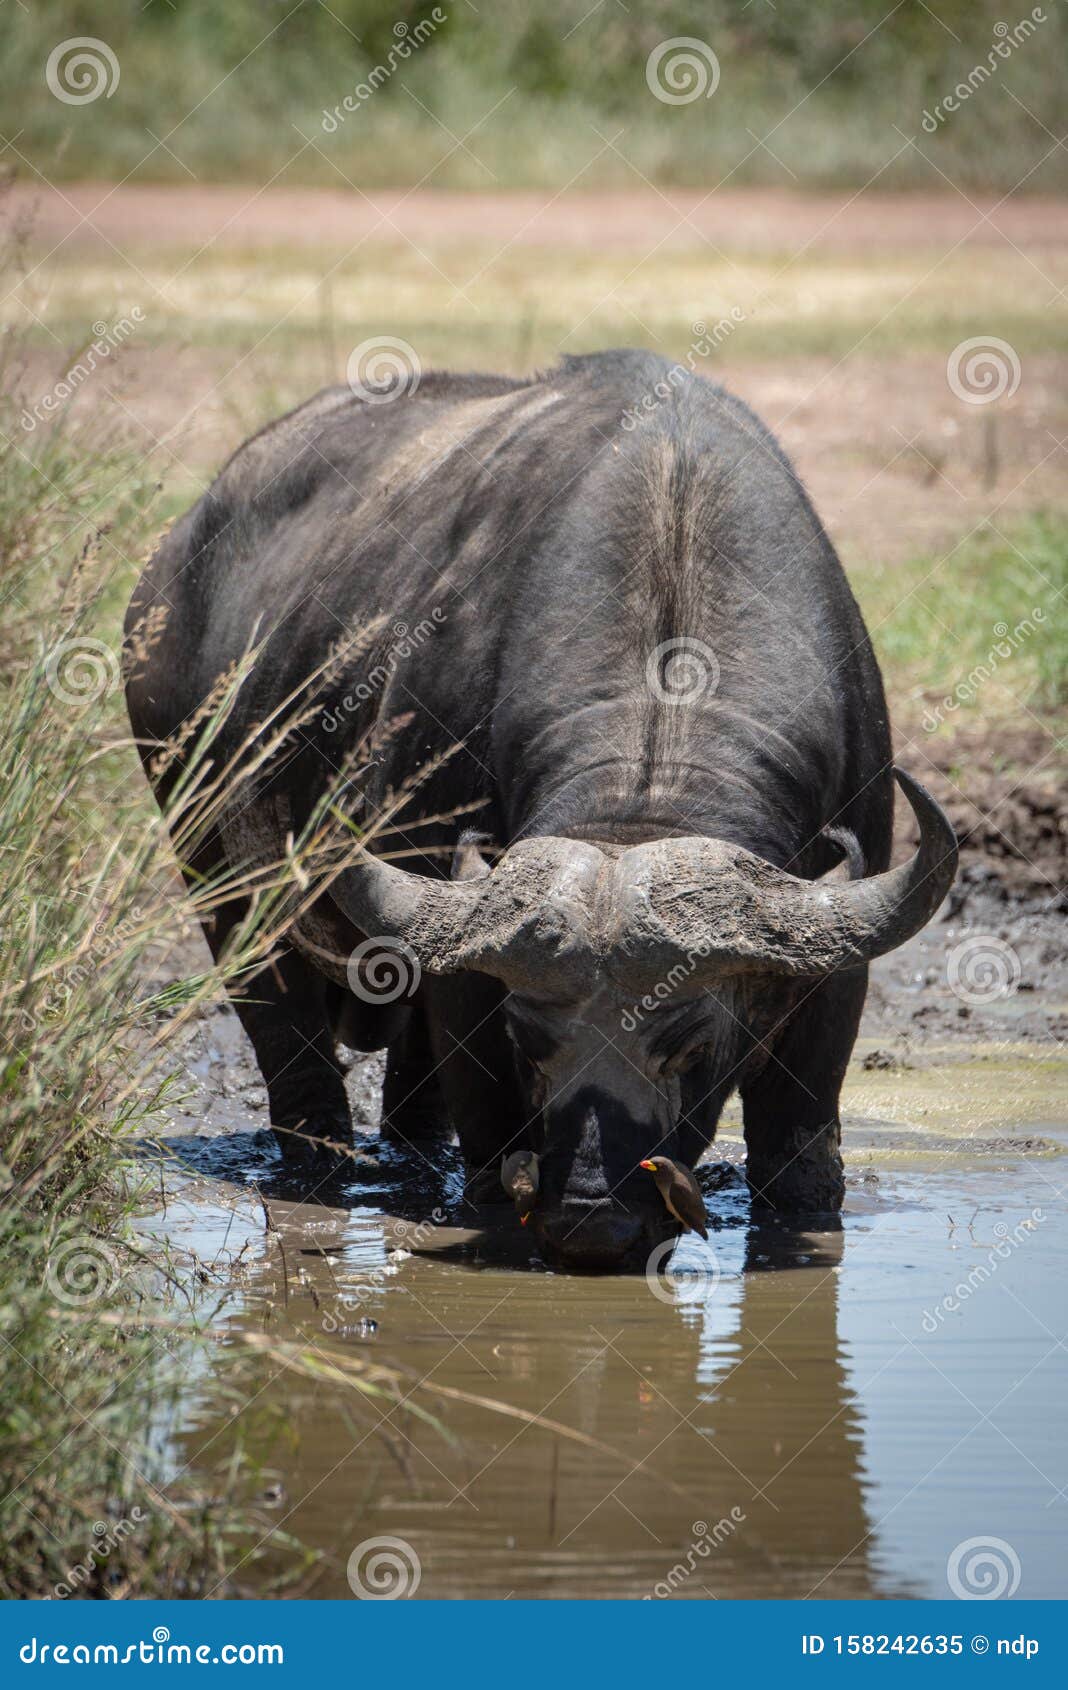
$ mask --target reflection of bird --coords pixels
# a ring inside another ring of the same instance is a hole
[[[686,1229],[695,1231],[707,1240],[708,1234],[705,1206],[700,1188],[692,1171],[666,1157],[657,1155],[641,1161],[640,1166],[653,1174],[658,1189],[669,1211]]]
[[[531,1150],[520,1150],[502,1159],[501,1172],[501,1184],[515,1202],[521,1223],[525,1225],[534,1207],[539,1185],[539,1166],[537,1157]]]

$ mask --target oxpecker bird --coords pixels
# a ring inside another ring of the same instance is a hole
[[[653,1174],[658,1189],[669,1211],[686,1229],[695,1231],[705,1240],[708,1236],[705,1206],[699,1185],[692,1171],[666,1157],[657,1155],[641,1161],[640,1166]]]
[[[505,1190],[514,1200],[521,1224],[525,1225],[535,1205],[539,1182],[539,1168],[537,1156],[531,1150],[520,1150],[502,1159],[501,1172],[501,1183]]]

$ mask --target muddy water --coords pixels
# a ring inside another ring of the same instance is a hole
[[[255,1590],[286,1562],[273,1533],[291,1533],[320,1554],[306,1593],[349,1598],[348,1558],[367,1539],[391,1538],[419,1597],[798,1597],[947,1596],[947,1561],[966,1539],[1002,1539],[995,1555],[1021,1597],[1063,1596],[1068,1552],[1065,1307],[1068,1241],[1063,1222],[1068,1172],[1064,1066],[1003,1042],[993,1049],[929,1053],[925,1071],[855,1072],[846,1107],[849,1195],[840,1231],[801,1232],[750,1225],[736,1115],[728,1119],[705,1179],[714,1231],[679,1246],[670,1281],[549,1274],[514,1221],[462,1209],[455,1150],[406,1159],[367,1133],[351,1182],[304,1202],[287,1186],[268,1135],[246,1129],[173,1140],[166,1214],[155,1217],[181,1258],[197,1258],[228,1286],[218,1323],[311,1344],[321,1359],[343,1356],[402,1368],[402,1397],[364,1406],[335,1385],[299,1379],[265,1356],[254,1380],[255,1405],[238,1416],[270,1465],[265,1540],[234,1572]],[[207,1379],[192,1402],[179,1458],[202,1468],[218,1461],[235,1434],[223,1384]],[[578,1437],[496,1411],[490,1402],[552,1420]]]

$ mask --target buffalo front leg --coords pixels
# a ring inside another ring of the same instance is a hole
[[[471,1204],[506,1201],[499,1177],[503,1155],[531,1144],[530,1125],[525,1118],[514,1068],[512,1049],[502,1018],[503,986],[486,976],[471,974],[440,980],[424,978],[431,1041],[438,1077],[451,1123],[457,1132],[466,1170],[465,1196]]]
[[[329,1016],[328,983],[301,955],[283,944],[268,964],[238,986],[227,985],[232,1004],[250,1041],[267,1089],[271,1121],[284,1157],[295,1163],[312,1164],[326,1171],[347,1160],[342,1152],[331,1151],[329,1144],[350,1145],[352,1136],[351,1115],[341,1070],[337,1062]],[[221,905],[202,925],[214,958],[220,958],[232,929],[247,915],[247,900],[238,897]],[[213,837],[198,852],[195,860],[184,872],[193,885],[218,871],[224,860],[221,843]]]
[[[796,1215],[840,1210],[846,1186],[840,1149],[839,1095],[859,1024],[867,987],[866,968],[831,977],[812,990],[771,1044],[772,1053],[758,1075],[741,1087],[747,1158],[747,1179],[754,1208]]]
[[[450,1129],[449,1118],[434,1056],[423,998],[419,997],[411,1007],[403,1026],[389,1043],[382,1097],[382,1135],[387,1141],[401,1145],[417,1145],[447,1134]]]
[[[351,1115],[341,1069],[336,1060],[333,1037],[325,1011],[322,977],[298,954],[286,948],[262,971],[230,997],[251,1043],[267,1088],[271,1122],[284,1157],[293,1162],[314,1162],[325,1169],[346,1162],[343,1151],[330,1146],[348,1146],[352,1139]]]

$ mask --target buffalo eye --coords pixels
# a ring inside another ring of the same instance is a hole
[[[676,1056],[669,1059],[664,1065],[664,1072],[673,1075],[682,1074],[693,1068],[699,1061],[704,1053],[707,1042],[702,1040],[695,1043]]]
[[[651,1053],[654,1067],[659,1075],[673,1077],[683,1073],[695,1066],[702,1056],[709,1042],[710,1034],[708,1027],[695,1026],[691,1020],[690,1026],[681,1026],[661,1036],[655,1044]]]
[[[521,1055],[529,1062],[536,1067],[548,1060],[552,1053],[553,1042],[546,1032],[534,1024],[509,1017],[507,1024],[508,1031],[514,1044]]]

